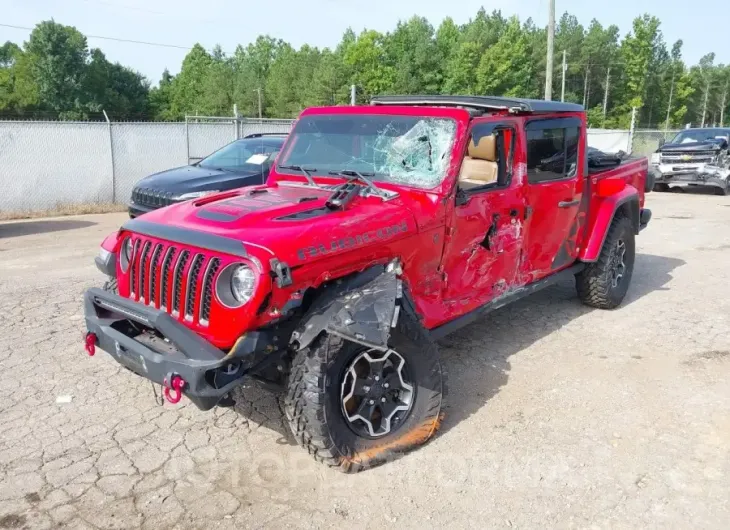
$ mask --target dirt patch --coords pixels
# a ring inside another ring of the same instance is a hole
[[[117,212],[121,212],[127,210],[125,205],[109,203],[100,203],[98,204],[74,205],[61,205],[56,208],[52,209],[33,211],[18,211],[0,212],[0,221],[63,216],[89,214],[96,214]]]
[[[40,502],[41,498],[37,492],[32,492],[34,493],[29,493],[25,495],[25,500],[30,503],[35,503]]]
[[[697,357],[701,359],[709,359],[707,360],[721,359],[730,356],[730,350],[710,350],[699,353]]]
[[[723,245],[707,246],[701,246],[696,248],[696,250],[701,251],[717,251],[726,250],[730,249],[730,244],[721,244]]]
[[[0,528],[9,529],[16,528],[20,528],[24,525],[26,521],[26,517],[22,515],[11,514],[4,515],[0,520]]]

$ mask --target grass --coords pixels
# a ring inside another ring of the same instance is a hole
[[[126,206],[121,204],[107,203],[95,203],[91,204],[71,205],[60,205],[53,209],[20,211],[0,211],[0,221],[28,219],[89,214],[99,214],[126,211]]]

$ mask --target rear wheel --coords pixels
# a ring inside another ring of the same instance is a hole
[[[582,272],[576,275],[576,286],[580,300],[587,305],[602,309],[614,309],[622,302],[628,290],[632,275],[635,258],[635,237],[633,224],[628,217],[621,216],[614,219],[610,227],[597,262],[588,264]]]
[[[284,408],[287,419],[296,440],[317,460],[345,472],[355,472],[381,464],[429,440],[439,427],[444,392],[442,371],[437,349],[414,318],[402,311],[397,326],[393,329],[387,351],[375,350],[333,335],[322,334],[310,347],[299,352],[293,361]]]
[[[665,183],[656,183],[653,188],[654,188],[654,191],[659,192],[668,192],[669,190],[669,185]]]

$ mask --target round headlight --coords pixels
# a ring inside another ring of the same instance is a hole
[[[130,237],[127,237],[122,244],[120,256],[120,264],[123,272],[126,272],[132,259],[132,241]]]
[[[255,275],[253,270],[247,265],[241,265],[234,270],[231,281],[231,290],[234,297],[239,303],[243,304],[249,301],[253,295],[255,284]]]
[[[219,301],[225,306],[231,308],[237,308],[247,303],[253,297],[256,285],[257,278],[256,273],[249,265],[240,263],[234,263],[224,268],[219,275],[216,282],[216,295]]]

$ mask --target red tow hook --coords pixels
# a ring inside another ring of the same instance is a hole
[[[165,397],[169,403],[176,404],[182,399],[182,391],[186,384],[185,380],[178,375],[173,375],[168,387],[168,378],[166,377],[163,382]],[[175,395],[171,395],[173,391]]]
[[[87,332],[85,336],[85,349],[89,356],[95,356],[95,348],[97,341],[97,335],[91,332]]]

